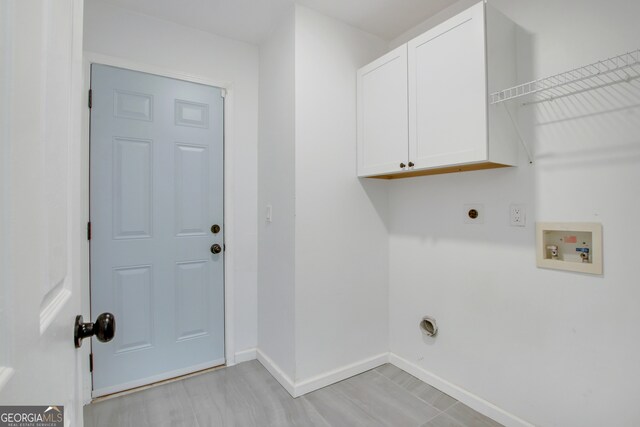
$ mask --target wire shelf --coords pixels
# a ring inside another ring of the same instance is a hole
[[[580,93],[625,82],[630,82],[636,79],[640,79],[640,49],[600,61],[562,73],[523,84],[490,94],[490,101],[492,105],[519,98],[530,96],[525,104],[544,102]]]

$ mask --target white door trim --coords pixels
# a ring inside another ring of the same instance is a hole
[[[225,329],[225,357],[227,366],[235,365],[234,318],[234,213],[235,209],[233,193],[234,183],[234,164],[233,160],[234,132],[234,97],[233,82],[218,81],[200,76],[186,74],[162,67],[137,62],[122,58],[99,54],[85,51],[83,57],[84,83],[84,93],[87,94],[90,87],[90,65],[96,63],[207,85],[225,89],[226,93],[224,105],[224,206],[225,241],[226,247],[224,261]],[[82,193],[81,198],[84,222],[89,222],[89,157],[90,117],[88,105],[83,109],[82,126]],[[83,238],[82,257],[82,313],[86,320],[90,318],[90,272],[89,241]],[[83,392],[84,405],[90,403],[92,390],[91,375],[84,375]],[[89,361],[90,345],[82,346],[82,372],[89,372]]]

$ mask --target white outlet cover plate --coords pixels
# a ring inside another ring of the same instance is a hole
[[[483,224],[484,220],[485,212],[483,204],[473,203],[475,204],[465,204],[463,207],[463,219],[465,223],[470,224]],[[469,216],[469,211],[474,209],[478,212],[478,216],[474,219]]]
[[[510,217],[510,226],[517,226],[522,227],[526,226],[526,205],[522,204],[511,204],[509,209]]]

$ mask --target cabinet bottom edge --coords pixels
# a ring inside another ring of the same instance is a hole
[[[483,163],[478,163],[445,167],[420,170],[416,170],[384,175],[370,176],[365,178],[382,179],[397,179],[421,176],[443,174],[491,169],[508,167],[512,167],[513,165],[504,164],[489,162],[481,162]]]

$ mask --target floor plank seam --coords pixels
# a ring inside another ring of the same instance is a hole
[[[387,376],[376,370],[374,370],[377,374],[381,376],[387,380],[395,386],[406,392],[413,397],[417,399],[421,402],[433,408],[438,411],[438,415],[444,411],[436,407],[432,404],[409,390],[408,390],[395,382],[390,378]],[[456,404],[455,403],[451,405],[450,404],[449,408]],[[444,393],[439,390],[438,391],[440,392],[444,394]],[[455,402],[458,403],[458,401]]]
[[[420,425],[423,426],[429,423],[435,419],[436,418],[440,416],[446,412],[439,410],[438,410],[439,412],[432,417],[427,420],[423,423]]]
[[[329,420],[325,418],[319,410],[314,406],[312,402],[303,395],[303,396],[298,397],[305,401],[315,413],[317,413],[319,417],[323,420],[328,427],[332,427],[332,425],[329,421]]]
[[[445,396],[449,397],[455,401],[444,409],[437,408],[433,403],[427,401],[420,396],[410,390],[406,389],[408,392],[422,401],[432,406],[437,409],[441,412],[446,412],[449,408],[453,407],[456,403],[460,403],[458,400],[452,397],[438,389],[428,384],[416,377],[410,374],[403,370],[402,371],[419,381],[433,388]],[[383,373],[376,370],[378,374],[388,379],[395,384],[400,385],[393,381],[393,379]]]
[[[430,403],[426,401],[400,385],[396,383],[391,379],[375,369],[378,369],[374,367],[373,371],[382,377],[398,389],[406,393],[410,396],[416,399],[421,403],[437,411],[435,415],[422,423],[418,427],[423,424],[427,423],[444,411],[440,410]]]
[[[198,415],[196,411],[196,409],[190,396],[189,391],[187,387],[184,382],[180,382],[181,385],[187,398],[189,406],[190,406],[193,417],[196,424],[196,427],[202,427],[199,422],[198,419]]]

